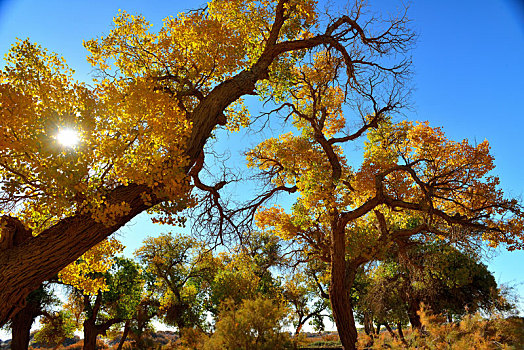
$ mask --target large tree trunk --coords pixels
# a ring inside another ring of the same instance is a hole
[[[131,185],[115,188],[108,197],[111,202],[120,202],[124,201],[130,205],[132,211],[119,219],[117,225],[107,226],[97,222],[89,214],[79,214],[63,219],[58,223],[41,233],[36,237],[29,239],[22,244],[0,252],[0,313],[0,326],[4,323],[23,307],[25,299],[31,291],[37,289],[42,282],[53,277],[66,266],[74,261],[93,246],[99,243],[121,227],[142,211],[149,208],[141,199],[140,194],[147,190],[145,186]]]
[[[92,306],[89,296],[84,295],[84,309],[86,310],[89,317],[85,320],[83,324],[84,338],[84,343],[83,350],[96,350],[96,340],[98,335],[102,335],[105,336],[107,331],[111,326],[124,320],[118,318],[111,319],[97,325],[96,321],[102,304],[102,295],[100,291],[99,291]]]
[[[356,350],[357,331],[353,315],[352,304],[350,296],[350,288],[353,282],[357,270],[345,262],[345,232],[344,227],[333,225],[331,248],[331,281],[329,291],[329,295],[335,322],[341,343],[345,350]]]
[[[88,316],[83,323],[83,336],[84,334],[83,350],[96,350],[96,339],[99,333],[98,328],[96,324],[96,320],[99,312],[102,301],[102,295],[100,291],[99,291],[96,297],[93,305],[91,305],[90,297],[88,295],[84,295],[84,309],[87,313]]]

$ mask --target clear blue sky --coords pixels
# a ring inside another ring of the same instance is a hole
[[[427,120],[434,126],[442,126],[448,137],[456,140],[467,139],[478,142],[489,139],[497,166],[495,173],[500,176],[503,189],[512,196],[521,196],[524,191],[522,183],[524,154],[523,145],[524,113],[519,103],[524,103],[524,4],[518,0],[419,0],[412,4],[408,13],[420,38],[413,52],[414,78],[413,110],[405,112],[408,119]],[[91,69],[85,60],[86,53],[81,42],[109,32],[113,17],[119,9],[142,14],[158,28],[165,17],[199,5],[204,2],[144,0],[41,1],[35,0],[0,0],[0,55],[5,54],[16,38],[28,38],[64,56],[70,66],[76,70],[78,79],[88,81]],[[499,282],[523,283],[524,252],[502,253],[487,264]],[[122,230],[122,239],[132,252],[146,235],[168,230],[152,224],[143,216]],[[369,0],[370,7],[377,12],[394,11],[402,2],[394,0]],[[520,294],[524,296],[524,287],[519,285]]]

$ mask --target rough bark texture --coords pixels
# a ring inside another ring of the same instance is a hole
[[[97,335],[96,329],[93,324],[85,322],[84,323],[83,327],[84,325],[83,331],[84,335],[83,346],[83,350],[95,350],[96,348],[96,343]]]
[[[335,226],[332,231],[331,264],[331,281],[329,292],[330,300],[334,318],[341,342],[345,350],[356,350],[357,332],[353,315],[352,303],[349,292],[351,286],[354,278],[354,274],[348,273],[350,270],[349,266],[346,266],[345,253],[345,235],[344,226]]]
[[[54,276],[61,270],[95,245],[117,230],[139,213],[148,208],[140,197],[140,193],[146,190],[143,186],[131,185],[114,189],[109,197],[111,200],[126,201],[132,208],[130,212],[119,220],[117,224],[110,226],[106,226],[93,220],[90,215],[80,214],[62,220],[39,235],[28,240],[22,244],[7,250],[0,252],[0,283],[3,287],[0,291],[0,324],[4,324],[12,316],[24,305],[25,299],[30,292],[38,288],[42,282]]]

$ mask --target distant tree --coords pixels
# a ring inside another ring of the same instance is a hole
[[[459,319],[467,313],[499,311],[507,311],[511,306],[502,296],[493,275],[489,271],[485,265],[480,262],[476,256],[461,251],[444,243],[425,243],[412,241],[401,250],[389,255],[387,259],[380,262],[378,266],[368,272],[366,288],[359,294],[359,298],[356,304],[357,312],[363,318],[370,317],[378,324],[387,325],[393,323],[400,327],[408,318],[413,328],[421,328],[420,309],[422,303],[431,309],[433,313],[447,315],[450,322],[454,318]]]
[[[326,264],[317,260],[309,260],[305,257],[298,256],[290,261],[294,265],[290,272],[285,273],[285,279],[281,287],[283,300],[288,303],[289,311],[292,322],[295,328],[295,337],[297,337],[302,330],[303,326],[309,322],[317,332],[322,332],[325,328],[325,318],[332,318],[329,300],[329,296],[327,292],[329,277],[326,270]],[[308,261],[304,264],[297,264],[296,259],[300,261]]]
[[[61,346],[66,339],[74,336],[74,332],[78,329],[78,324],[73,314],[69,311],[62,310],[57,312],[48,313],[40,319],[41,327],[35,334],[35,340],[38,342],[56,349]]]
[[[209,350],[261,350],[292,349],[293,347],[288,333],[283,330],[283,323],[287,315],[287,310],[275,301],[261,297],[254,299],[245,299],[240,305],[230,301],[224,302],[216,324],[215,331],[203,348]]]
[[[284,262],[279,238],[259,232],[254,232],[244,239],[244,243],[231,248],[230,253],[219,253],[214,260],[214,273],[209,281],[209,301],[207,310],[217,317],[222,303],[228,300],[239,304],[246,299],[253,299],[259,296],[276,299],[281,299],[282,288],[280,280],[273,274]]]
[[[121,336],[117,350],[121,350],[127,338],[132,339],[137,347],[145,347],[144,338],[153,330],[151,324],[152,319],[160,315],[160,310],[161,306],[160,301],[160,294],[157,289],[156,280],[154,276],[148,271],[141,270],[141,276],[144,282],[145,282],[140,296],[140,302],[136,305],[136,309],[126,321]]]
[[[84,339],[83,350],[94,350],[96,347],[96,340],[98,335],[106,335],[107,331],[115,324],[125,322],[133,318],[138,308],[144,281],[143,280],[138,265],[131,260],[126,258],[115,258],[114,263],[109,271],[105,273],[103,277],[106,282],[106,290],[99,289],[94,295],[88,294],[84,294],[85,291],[76,288],[72,290],[70,297],[70,301],[67,307],[76,315],[77,319],[82,320]]]
[[[357,320],[364,325],[365,332],[369,338],[371,344],[373,343],[375,336],[380,334],[380,329],[383,325],[393,338],[398,338],[405,344],[403,328],[409,322],[406,305],[403,298],[404,294],[401,283],[401,279],[392,279],[388,277],[392,274],[396,274],[397,265],[393,264],[381,264],[377,267],[368,270],[360,269],[357,275],[352,294],[355,307],[355,315]],[[394,332],[392,326],[396,327],[397,333]]]
[[[177,326],[179,331],[189,327],[202,327],[205,319],[203,302],[207,291],[202,285],[203,281],[212,269],[212,255],[203,245],[194,239],[186,236],[174,235],[169,233],[153,238],[147,238],[139,249],[135,253],[139,260],[147,270],[157,281],[156,285],[157,291],[160,295],[160,315],[165,323]]]

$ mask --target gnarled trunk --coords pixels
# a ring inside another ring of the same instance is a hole
[[[87,320],[85,321],[83,325],[83,331],[84,337],[83,350],[95,350],[96,348],[96,341],[98,334],[96,327],[93,322],[87,322]]]

